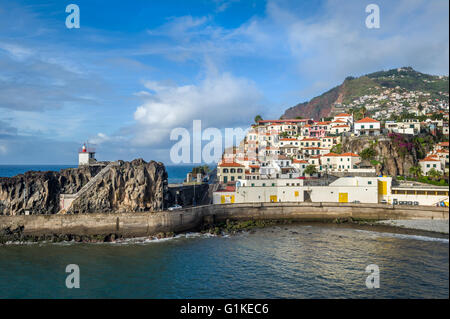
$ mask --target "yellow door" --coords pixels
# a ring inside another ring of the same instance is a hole
[[[348,203],[348,193],[339,193],[339,202],[342,203]]]
[[[295,197],[298,197],[299,195],[299,191],[295,191],[294,194]]]
[[[225,202],[225,196],[223,195],[221,195],[221,204],[224,204]]]
[[[387,195],[387,182],[385,181],[378,181],[378,191],[379,195]]]
[[[275,195],[271,195],[270,198],[270,202],[277,202],[277,196]]]

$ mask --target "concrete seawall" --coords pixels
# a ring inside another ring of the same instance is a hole
[[[287,219],[302,221],[318,221],[333,220],[337,218],[346,218],[379,220],[390,219],[424,219],[449,220],[449,209],[444,207],[406,206],[397,206],[378,204],[357,204],[317,203],[258,203],[256,204],[239,204],[211,205],[189,208],[177,211],[153,213],[90,214],[58,215],[0,216],[0,230],[22,228],[22,234],[32,236],[48,234],[97,235],[114,233],[125,237],[148,236],[163,232],[179,232],[195,230],[204,223],[211,223],[223,221],[227,219],[236,220],[262,219],[269,220],[274,219],[278,220]]]

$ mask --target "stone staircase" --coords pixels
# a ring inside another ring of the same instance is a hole
[[[63,206],[58,213],[59,214],[64,214],[68,211],[71,206],[72,202],[74,201],[86,192],[97,182],[105,176],[112,167],[121,165],[117,162],[111,162],[106,166],[105,166],[101,171],[88,181],[88,183],[83,186],[77,193],[73,194],[61,194],[63,202]],[[67,202],[67,205],[64,204]]]

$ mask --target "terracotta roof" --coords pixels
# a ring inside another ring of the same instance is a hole
[[[260,123],[281,123],[292,122],[296,123],[301,122],[305,122],[309,120],[310,119],[285,119],[283,120],[264,120],[257,122]]]
[[[342,113],[335,116],[336,117],[347,117],[352,115],[346,113]]]
[[[308,162],[304,160],[300,160],[294,159],[293,163],[301,163],[305,164],[308,163]]]
[[[314,138],[304,138],[300,141],[320,141],[320,139]]]
[[[348,128],[350,126],[346,125],[339,125],[332,127],[335,128],[344,128],[344,127]]]
[[[340,154],[340,156],[344,156],[348,157],[346,156],[355,157],[359,157],[359,155],[354,153],[349,152],[347,153]]]
[[[349,157],[347,156],[354,157],[358,157],[360,156],[354,153],[349,152],[347,153],[340,154],[329,152],[331,153],[328,153],[322,156],[338,157]]]
[[[295,138],[283,138],[281,139],[279,140],[281,141],[299,141]]]
[[[223,189],[217,190],[217,192],[234,192],[236,190],[235,186],[227,186]]]
[[[430,161],[435,162],[439,162],[439,160],[431,156],[429,156],[421,160],[418,161],[423,162],[428,162]]]
[[[362,119],[354,123],[379,123],[379,121],[373,119],[368,117],[366,117]]]
[[[334,156],[332,157],[340,156],[340,154],[330,152],[330,153],[325,154],[322,156],[331,156],[329,157]]]
[[[244,166],[240,164],[235,162],[231,162],[227,163],[228,162],[222,162],[224,163],[220,163],[219,166],[222,167],[244,167]]]

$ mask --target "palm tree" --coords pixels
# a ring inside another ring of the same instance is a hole
[[[418,165],[410,167],[409,172],[411,174],[416,178],[422,176],[422,170],[421,166]]]
[[[309,175],[310,176],[311,176],[317,173],[316,167],[313,165],[309,165],[305,168],[304,173]]]
[[[442,175],[442,173],[441,172],[436,170],[435,168],[431,168],[428,172],[428,176],[432,178],[434,180],[439,180]]]
[[[362,118],[364,118],[366,114],[367,111],[365,106],[362,106],[360,112],[361,110],[362,116]]]
[[[256,115],[258,116],[255,116],[254,120],[257,125],[258,123],[258,122],[263,120],[263,119],[260,115]]]

